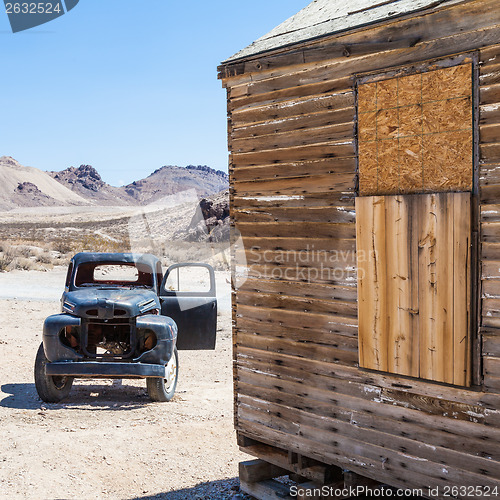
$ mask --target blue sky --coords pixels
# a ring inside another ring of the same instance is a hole
[[[146,176],[162,165],[206,164],[217,169],[227,170],[226,100],[215,68],[220,62],[273,28],[308,4],[308,0],[255,0],[251,3],[225,0],[197,0],[190,2],[162,0],[80,0],[79,4],[64,16],[42,26],[14,34],[10,30],[7,15],[0,11],[1,95],[0,155],[11,155],[23,164],[47,170],[61,170],[71,165],[90,164],[97,168],[104,180],[114,185],[128,183]]]

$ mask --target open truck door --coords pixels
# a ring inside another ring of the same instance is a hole
[[[165,275],[160,289],[161,309],[161,314],[170,317],[175,321],[178,327],[177,350],[204,350],[215,349],[217,324],[217,305],[215,275],[213,268],[209,264],[193,263],[183,263],[170,266]]]

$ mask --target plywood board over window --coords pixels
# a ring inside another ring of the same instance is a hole
[[[395,77],[370,83],[358,84],[359,195],[400,194],[457,191],[467,191],[472,189],[473,145],[472,63],[410,75]]]
[[[440,193],[424,195],[405,195],[358,197],[356,201],[357,229],[360,366],[367,368],[469,387],[471,382],[470,355],[470,206],[470,193]]]

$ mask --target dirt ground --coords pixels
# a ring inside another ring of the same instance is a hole
[[[0,498],[75,499],[197,499],[230,499],[238,492],[237,472],[239,460],[249,459],[237,449],[233,424],[230,311],[224,298],[218,320],[218,340],[216,351],[180,352],[180,375],[175,397],[168,403],[151,403],[147,395],[144,381],[76,381],[68,399],[62,404],[43,404],[36,394],[33,377],[33,366],[36,352],[41,340],[41,329],[46,316],[59,312],[59,304],[56,298],[63,290],[64,269],[47,272],[0,273],[0,429]],[[36,300],[29,300],[29,295],[22,291],[30,288]],[[219,280],[223,287],[227,277],[220,273]]]

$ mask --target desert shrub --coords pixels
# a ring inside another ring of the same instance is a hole
[[[229,258],[228,245],[218,243],[212,244],[200,242],[186,242],[176,241],[166,243],[154,253],[161,258],[164,265],[167,266],[177,263],[186,262],[204,262],[213,266],[215,270],[225,271],[230,269]]]
[[[123,239],[113,240],[106,238],[98,234],[85,234],[74,242],[74,251],[77,252],[83,251],[96,252],[125,252],[129,251],[129,245]]]
[[[53,249],[62,254],[64,254],[72,252],[72,246],[67,240],[63,239],[59,240],[57,240],[53,242]]]
[[[26,258],[20,257],[15,257],[15,258],[11,260],[7,267],[7,270],[23,270],[28,271],[32,270],[36,268],[36,264],[31,260]]]
[[[5,257],[10,258],[11,260],[15,258],[17,255],[17,250],[15,246],[11,245],[4,245],[3,253]]]
[[[64,255],[61,255],[54,260],[56,261],[53,261],[54,265],[60,265],[67,266],[73,256],[73,254],[68,254]]]
[[[4,255],[1,255],[0,258],[0,271],[2,272],[7,271],[9,270],[9,266],[12,261],[12,259]]]
[[[0,272],[4,272],[16,270],[23,270],[27,271],[36,270],[41,270],[45,271],[53,267],[50,257],[50,255],[42,254],[34,258],[29,258],[18,256],[14,256],[4,254],[0,254]]]
[[[45,252],[40,254],[36,256],[36,262],[40,263],[41,264],[52,264],[54,259],[52,257],[50,254],[50,253]]]
[[[30,247],[26,246],[18,246],[17,249],[17,255],[20,256],[27,258],[29,258],[35,256],[35,253]]]

